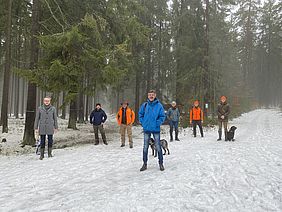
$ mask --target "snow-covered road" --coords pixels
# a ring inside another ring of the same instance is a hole
[[[0,157],[0,211],[125,211],[214,211],[218,212],[241,211],[282,211],[282,114],[277,110],[257,110],[243,115],[229,123],[238,127],[235,142],[216,142],[217,130],[211,130],[205,133],[205,138],[193,138],[190,133],[182,133],[180,142],[169,143],[171,155],[164,157],[165,172],[158,171],[157,159],[150,156],[147,170],[143,172],[138,171],[142,164],[142,136],[136,131],[134,141],[134,149],[120,148],[119,138],[111,141],[108,146],[102,145],[96,146],[92,145],[56,150],[54,152],[55,157],[41,161],[34,155],[28,155],[5,157]]]

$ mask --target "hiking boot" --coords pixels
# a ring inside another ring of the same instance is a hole
[[[48,158],[53,157],[52,154],[52,147],[48,147]]]
[[[125,145],[126,144],[121,144],[120,148],[121,147],[124,147]]]
[[[164,171],[164,167],[163,164],[160,164],[159,167],[160,167],[160,171]]]
[[[40,148],[40,158],[38,159],[43,160],[44,156],[44,153],[45,149],[44,148]]]
[[[108,145],[107,141],[103,141],[104,144],[107,145]]]
[[[98,145],[99,144],[99,140],[95,140],[95,141],[94,145]]]
[[[222,136],[222,131],[218,131],[219,139],[218,137],[217,141],[221,141],[222,139],[221,140]]]
[[[141,171],[145,171],[147,168],[147,164],[143,164],[143,165],[140,170]]]
[[[178,136],[178,129],[176,129],[175,132],[175,140],[178,141],[179,141]]]
[[[133,144],[129,144],[131,145],[128,147],[133,148]]]

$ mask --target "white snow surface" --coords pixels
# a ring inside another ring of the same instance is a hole
[[[216,141],[217,137],[217,130],[205,129],[205,138],[192,138],[191,129],[182,130],[180,137],[181,141],[169,142],[170,155],[164,156],[165,171],[160,172],[156,159],[150,154],[147,171],[139,172],[142,162],[142,153],[143,137],[140,126],[134,129],[134,148],[130,149],[128,145],[124,148],[120,148],[120,141],[118,136],[109,141],[109,146],[101,145],[95,146],[91,144],[54,150],[54,157],[40,161],[35,154],[28,154],[16,156],[0,156],[0,211],[143,211],[212,211],[221,212],[238,211],[242,212],[247,211],[282,211],[282,114],[277,110],[260,109],[247,113],[229,123],[238,127],[235,137],[235,142]],[[162,137],[168,139],[166,126]]]

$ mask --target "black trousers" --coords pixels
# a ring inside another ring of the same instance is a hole
[[[196,128],[198,124],[200,131],[202,137],[203,135],[203,131],[202,124],[201,120],[192,120],[193,132],[193,134],[196,138]]]

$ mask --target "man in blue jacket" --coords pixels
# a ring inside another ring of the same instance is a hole
[[[103,109],[102,111],[101,104],[97,102],[95,110],[92,111],[90,117],[90,123],[93,124],[94,131],[95,137],[95,145],[98,145],[99,143],[99,139],[98,130],[99,130],[102,136],[103,143],[106,145],[108,145],[107,141],[106,140],[105,131],[103,127],[104,122],[106,121],[107,117],[107,116]]]
[[[143,103],[140,108],[139,111],[139,120],[143,128],[144,134],[143,158],[143,165],[139,171],[143,171],[147,169],[149,141],[150,138],[152,133],[155,140],[155,144],[158,154],[159,166],[161,171],[165,170],[164,169],[163,162],[163,155],[160,142],[160,128],[161,124],[165,121],[165,114],[164,109],[162,105],[156,97],[156,93],[155,90],[150,90],[148,93],[148,98],[147,102]]]

